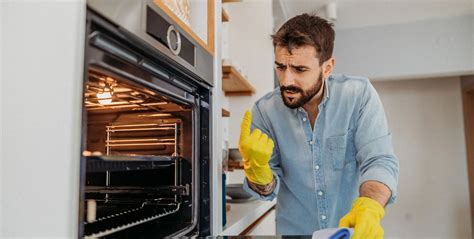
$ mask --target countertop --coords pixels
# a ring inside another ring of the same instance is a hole
[[[270,201],[253,200],[248,202],[242,203],[227,203],[231,205],[231,209],[227,213],[227,223],[223,229],[222,235],[227,236],[238,235],[270,209],[276,204],[276,200]]]

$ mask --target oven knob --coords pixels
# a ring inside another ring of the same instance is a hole
[[[172,25],[170,25],[167,31],[167,43],[169,48],[174,55],[179,55],[181,48],[181,39],[179,31]]]

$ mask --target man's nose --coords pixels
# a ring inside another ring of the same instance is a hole
[[[285,86],[294,85],[295,83],[295,75],[288,67],[282,74],[281,85]]]

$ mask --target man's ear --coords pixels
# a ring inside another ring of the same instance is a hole
[[[323,78],[326,79],[332,72],[334,68],[335,62],[335,60],[332,56],[331,58],[324,62],[322,67],[323,73]]]

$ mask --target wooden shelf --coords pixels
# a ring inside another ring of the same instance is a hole
[[[224,8],[222,8],[221,12],[222,10],[221,18],[222,16],[222,22],[229,22],[229,16],[227,12],[226,12]]]
[[[249,96],[255,93],[255,88],[232,66],[222,66],[223,77],[222,84],[222,88],[226,96]]]
[[[222,3],[229,3],[242,2],[242,0],[222,0]]]
[[[244,168],[243,161],[239,160],[241,161],[232,160],[228,160],[228,162],[227,167],[228,165],[227,171],[233,172],[231,171],[235,170],[243,170]]]
[[[230,117],[230,111],[226,110],[227,109],[222,108],[222,117]]]

